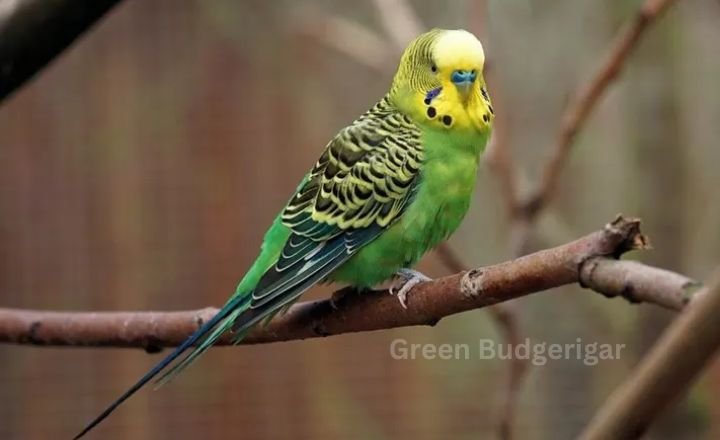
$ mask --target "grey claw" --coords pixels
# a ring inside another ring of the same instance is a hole
[[[398,278],[405,280],[399,285],[393,285],[389,290],[389,294],[396,295],[402,307],[407,309],[407,301],[408,295],[413,288],[418,284],[432,280],[430,278],[420,272],[409,269],[400,269],[396,274]]]

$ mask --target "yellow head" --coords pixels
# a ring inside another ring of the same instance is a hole
[[[394,78],[390,96],[394,103],[402,110],[411,115],[416,122],[442,129],[468,130],[484,132],[490,128],[494,113],[487,91],[483,73],[485,58],[482,44],[474,35],[464,30],[450,30],[434,29],[421,35],[409,44],[402,56],[398,70]]]

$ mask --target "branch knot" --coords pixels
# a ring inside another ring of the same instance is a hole
[[[466,272],[462,277],[460,283],[460,288],[462,295],[466,298],[474,298],[482,294],[483,288],[483,278],[484,272],[480,269],[473,269]]]

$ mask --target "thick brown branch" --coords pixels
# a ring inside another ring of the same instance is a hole
[[[67,47],[110,9],[121,0],[96,0],[89,2],[70,0],[13,0],[0,3],[0,102],[18,88]]]
[[[624,264],[607,269],[602,266],[611,259],[596,260],[597,257],[617,257],[626,251],[645,247],[645,239],[640,233],[638,220],[619,217],[603,229],[567,244],[495,265],[456,274],[418,285],[412,290],[407,311],[396,299],[385,292],[337,295],[337,301],[327,300],[303,303],[292,307],[288,313],[278,317],[269,324],[250,333],[243,343],[267,343],[417,325],[433,325],[444,317],[469,310],[481,308],[562,285],[580,282],[586,285],[611,285],[611,279],[628,270]],[[41,345],[143,347],[147,349],[177,345],[214,313],[214,309],[183,312],[52,312],[0,309],[0,342]],[[632,292],[639,298],[663,304],[665,300],[657,300],[650,291],[644,291],[645,284],[638,284]],[[646,266],[634,266],[636,271],[651,270]],[[595,264],[594,270],[583,269],[586,264]]]
[[[697,293],[697,299],[666,331],[624,384],[617,389],[597,413],[581,437],[586,440],[623,439],[632,439],[639,438],[661,411],[678,398],[696,378],[717,352],[720,342],[720,272],[718,272],[708,288]]]

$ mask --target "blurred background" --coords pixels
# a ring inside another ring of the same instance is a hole
[[[371,106],[388,88],[398,53],[378,55],[371,42],[354,41],[357,51],[338,50],[338,16],[388,38],[373,1],[183,1],[124,1],[37,77],[0,106],[0,305],[7,307],[61,310],[182,310],[222,304],[256,255],[263,233],[334,132]],[[485,337],[503,341],[486,310],[443,319],[435,328],[408,328],[306,341],[213,350],[175,382],[157,392],[141,391],[98,429],[93,439],[217,438],[377,439],[494,438],[509,364],[501,360],[392,360],[390,342],[474,344]],[[601,101],[577,141],[553,202],[541,215],[533,248],[556,245],[601,227],[619,212],[641,217],[655,249],[630,256],[703,280],[720,259],[720,51],[720,4],[715,0],[680,1],[646,34],[622,76]],[[567,98],[594,73],[619,28],[633,16],[640,1],[534,0],[450,1],[412,0],[414,10],[428,27],[467,28],[482,37],[490,63],[490,92],[505,125],[503,133],[515,157],[521,192],[532,189],[550,152]],[[523,334],[534,342],[573,343],[577,340],[628,345],[621,359],[588,366],[573,359],[530,368],[519,398],[514,429],[517,438],[564,439],[577,435],[613,388],[621,382],[673,315],[656,307],[609,300],[573,286],[515,301]],[[40,348],[0,345],[0,439],[68,438],[161,357],[129,349]],[[489,264],[512,257],[507,219],[497,180],[484,168],[470,213],[450,244],[470,266]],[[716,363],[693,388],[686,402],[667,414],[648,438],[720,438],[720,365]],[[432,253],[419,266],[432,277],[448,273]],[[330,290],[315,289],[306,298],[325,296]]]

